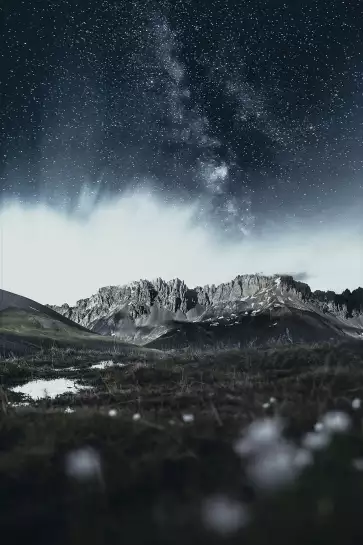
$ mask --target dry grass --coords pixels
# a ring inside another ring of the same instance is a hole
[[[253,545],[305,545],[309,543],[354,544],[362,542],[363,474],[352,468],[352,459],[363,456],[362,411],[351,409],[352,398],[363,397],[363,354],[359,344],[332,346],[286,346],[264,350],[250,349],[167,355],[162,359],[146,363],[141,358],[119,360],[127,366],[99,370],[88,367],[101,355],[61,353],[58,359],[45,354],[31,360],[9,359],[1,363],[0,476],[1,527],[8,543],[88,543],[154,543],[165,544],[241,542]],[[286,437],[296,442],[330,409],[343,410],[351,415],[353,427],[350,433],[335,441],[331,447],[317,456],[313,465],[289,488],[271,496],[260,494],[247,478],[245,465],[233,449],[234,440],[251,421],[276,414],[286,419]],[[8,388],[32,378],[56,376],[54,369],[75,365],[76,371],[61,371],[57,376],[76,377],[93,386],[91,391],[34,402],[30,408],[13,408],[12,403],[21,399]],[[246,504],[253,516],[249,524],[227,539],[217,533],[210,533],[202,523],[201,510],[205,500],[216,495],[222,495]],[[80,483],[67,477],[64,466],[68,452],[90,446],[99,454],[102,464],[102,482]],[[184,414],[194,415],[194,422],[184,422]],[[63,411],[70,405],[77,410],[69,415]],[[107,415],[110,408],[116,410],[115,418]],[[272,396],[277,401],[264,408]],[[135,413],[140,413],[140,420],[132,420]],[[110,354],[103,354],[101,359],[110,359]]]

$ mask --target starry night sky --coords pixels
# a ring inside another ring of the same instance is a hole
[[[24,204],[45,200],[53,207],[70,208],[77,202],[85,183],[96,198],[146,186],[166,200],[179,202],[198,201],[200,218],[231,234],[251,232],[268,221],[279,222],[320,215],[323,222],[330,206],[357,203],[362,198],[363,146],[363,4],[361,0],[172,0],[168,2],[102,0],[98,2],[79,0],[2,0],[0,36],[1,73],[0,90],[0,185],[3,197],[13,197]]]

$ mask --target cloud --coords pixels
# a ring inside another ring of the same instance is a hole
[[[296,281],[305,282],[307,282],[309,278],[309,274],[306,272],[296,272],[288,271],[290,272],[276,273],[278,274],[290,276],[293,276]]]
[[[34,299],[42,303],[59,304],[66,302],[72,304],[78,299],[89,296],[103,286],[122,284],[142,278],[152,279],[160,276],[166,280],[178,277],[185,280],[190,287],[228,281],[240,274],[260,272],[274,274],[283,271],[304,271],[304,279],[314,289],[330,289],[341,291],[346,288],[353,289],[362,284],[363,272],[362,227],[356,216],[348,225],[309,223],[309,225],[283,225],[255,234],[232,239],[213,228],[213,223],[207,224],[196,220],[199,204],[166,203],[161,197],[145,190],[134,193],[128,192],[118,198],[103,198],[90,210],[86,200],[84,214],[61,212],[44,204],[31,205],[8,200],[0,210],[2,270],[2,288]]]

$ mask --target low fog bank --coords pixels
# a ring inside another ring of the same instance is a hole
[[[242,234],[239,240],[215,231],[210,224],[195,221],[197,206],[167,203],[157,196],[147,192],[125,194],[119,198],[103,199],[91,208],[87,200],[80,201],[77,212],[69,213],[51,208],[44,204],[32,205],[11,201],[6,202],[0,210],[1,248],[1,287],[45,304],[75,303],[78,299],[90,296],[103,286],[122,284],[142,278],[152,279],[160,276],[166,280],[179,277],[191,287],[228,281],[237,275],[260,272],[266,274],[292,274],[309,284],[312,289],[329,289],[340,292],[346,288],[353,289],[363,284],[363,233],[362,222],[356,209],[347,210],[344,221],[337,222],[330,213],[326,217],[312,218],[306,225],[300,222],[276,224],[258,233]]]

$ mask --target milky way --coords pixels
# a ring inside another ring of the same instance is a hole
[[[3,203],[15,200],[25,207],[45,203],[55,211],[69,213],[78,209],[94,211],[102,198],[122,198],[125,192],[148,192],[165,206],[192,206],[195,224],[214,232],[216,237],[237,241],[262,232],[298,224],[344,222],[353,205],[359,222],[359,205],[363,203],[363,19],[359,2],[305,0],[301,2],[212,0],[115,2],[3,0],[1,7],[0,52],[1,57],[0,108],[0,180]]]

